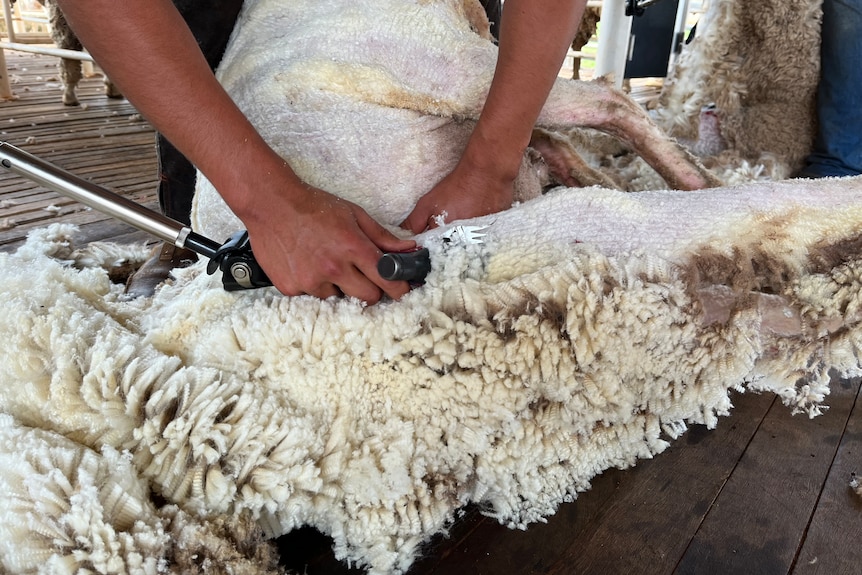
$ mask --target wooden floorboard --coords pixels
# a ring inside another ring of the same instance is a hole
[[[848,487],[848,481],[854,473],[862,476],[862,409],[862,391],[857,391],[852,411],[840,438],[840,442],[807,531],[804,543],[793,570],[793,574],[808,575],[814,574],[830,575],[862,572],[859,549],[862,538],[862,499]],[[845,380],[839,393],[852,395],[853,385]]]
[[[731,477],[702,524],[679,566],[679,573],[693,574],[714,572],[718,569],[755,574],[789,573],[804,542],[808,524],[815,510],[828,474],[838,449],[859,391],[859,381],[838,383],[829,398],[829,410],[823,415],[810,420],[804,415],[791,415],[791,410],[777,402],[767,415]]]
[[[158,209],[156,196],[157,168],[154,130],[125,99],[109,99],[104,95],[102,76],[82,79],[77,91],[81,106],[63,106],[56,68],[57,60],[52,57],[6,51],[6,57],[15,98],[0,103],[0,140],[16,146],[77,175],[101,185],[151,209]],[[98,240],[151,243],[155,240],[148,235],[8,171],[0,170],[0,251],[10,251],[20,247],[29,231],[58,222],[71,223],[80,227],[76,240],[82,243]]]
[[[591,489],[558,510],[545,524],[533,524],[525,531],[509,529],[482,515],[477,506],[469,507],[444,536],[437,536],[424,547],[410,575],[484,574],[488,575],[573,574],[733,574],[737,573],[850,575],[862,572],[862,499],[847,486],[851,472],[862,473],[862,404],[859,381],[837,381],[827,403],[831,409],[815,420],[793,415],[771,395],[735,394],[733,414],[720,420],[714,431],[695,425],[663,453],[628,470],[608,470],[593,480]],[[153,131],[128,102],[104,97],[100,77],[84,79],[78,92],[83,105],[74,109],[61,105],[54,58],[6,52],[17,100],[0,103],[0,138],[147,206],[156,209],[156,162]],[[59,221],[79,225],[79,241],[153,242],[152,237],[0,169],[0,251],[15,250],[30,231]],[[328,538],[307,527],[277,539],[284,565],[306,575],[340,575],[363,572],[334,560]]]

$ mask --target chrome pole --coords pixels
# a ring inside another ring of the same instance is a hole
[[[26,177],[50,190],[71,198],[100,212],[118,219],[134,227],[180,247],[184,245],[192,229],[183,224],[154,211],[148,209],[128,199],[91,182],[87,181],[5,142],[0,142],[0,165],[19,175]]]

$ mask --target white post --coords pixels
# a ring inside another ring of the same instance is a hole
[[[625,15],[625,0],[604,0],[602,5],[596,62],[594,77],[599,77],[611,74],[616,87],[621,88],[626,64],[627,63],[632,21],[632,17]]]
[[[678,41],[682,43],[685,41],[685,35],[686,21],[688,16],[690,0],[679,0],[678,8],[675,22],[668,71],[668,75],[675,64],[678,54],[675,50]]]
[[[8,100],[13,99],[13,94],[10,83],[8,71],[6,63],[5,54],[2,48],[0,48],[0,100]]]
[[[12,9],[11,5],[10,0],[2,0],[3,5],[4,15],[7,32],[7,36],[10,42],[16,42],[14,24],[12,13]]]

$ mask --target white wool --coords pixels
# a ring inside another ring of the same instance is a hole
[[[169,536],[148,495],[148,489],[132,466],[130,457],[107,446],[101,454],[52,432],[26,428],[16,424],[11,416],[0,413],[0,441],[4,447],[0,455],[0,490],[3,494],[0,504],[0,561],[5,573],[50,573],[73,572],[88,568],[100,573],[124,573],[153,575],[166,572],[165,566],[160,560],[169,544]]]
[[[106,272],[120,259],[140,260],[142,247],[125,254],[111,245],[75,250],[70,226],[55,226],[33,234],[16,254],[0,254],[0,340],[0,475],[2,522],[12,572],[26,572],[32,564],[74,568],[83,559],[103,571],[256,573],[274,570],[271,553],[257,538],[311,525],[333,537],[336,556],[380,574],[405,572],[421,544],[446,528],[463,506],[475,502],[499,521],[516,528],[541,520],[586,489],[595,475],[657,454],[695,422],[714,427],[732,409],[730,390],[775,392],[792,411],[816,416],[828,397],[830,368],[843,376],[861,375],[862,267],[855,248],[862,223],[862,179],[742,183],[785,176],[786,165],[768,155],[749,159],[730,149],[710,166],[729,187],[690,193],[656,191],[666,184],[640,159],[623,158],[607,169],[637,195],[599,189],[561,189],[472,223],[488,226],[484,245],[444,244],[445,226],[416,238],[431,252],[432,268],[425,285],[400,299],[368,307],[353,299],[286,298],[269,289],[227,293],[201,263],[181,271],[151,299],[127,300]],[[268,141],[311,183],[353,198],[384,222],[396,223],[457,158],[493,68],[493,48],[470,29],[460,0],[383,0],[373,3],[282,2],[278,10],[263,1],[246,2],[239,29],[229,49],[219,77]],[[194,216],[202,232],[215,238],[242,227],[203,181]],[[363,56],[382,45],[409,71],[391,75],[364,65]],[[278,62],[268,37],[299,34],[291,67]],[[369,35],[359,24],[360,8],[378,15],[396,35]],[[71,542],[53,534],[69,525],[81,536]],[[337,31],[320,25],[343,12]],[[149,489],[169,503],[159,508],[149,499]],[[337,144],[340,152],[328,159],[319,152]],[[433,34],[412,32],[420,20]],[[277,117],[287,95],[294,106]],[[453,88],[451,74],[467,81]]]
[[[433,267],[426,284],[403,298],[369,307],[352,300],[281,296],[271,289],[227,293],[197,264],[144,303],[117,298],[102,269],[71,269],[43,255],[54,250],[35,239],[17,254],[0,256],[0,303],[12,321],[3,323],[0,408],[25,425],[61,434],[84,448],[128,450],[135,478],[186,511],[202,530],[218,519],[233,524],[250,515],[272,536],[308,524],[334,537],[336,555],[378,573],[405,572],[420,544],[447,527],[460,507],[475,501],[501,522],[519,528],[541,519],[588,487],[592,477],[609,467],[626,467],[660,452],[692,422],[712,426],[732,408],[728,389],[771,391],[796,411],[816,414],[828,393],[829,367],[844,375],[860,374],[857,340],[862,311],[862,265],[841,245],[855,238],[862,221],[862,178],[757,184],[699,192],[647,192],[627,194],[598,189],[559,191],[473,223],[490,223],[485,245],[444,245],[439,228],[419,238],[431,251]],[[789,334],[777,332],[757,298],[762,283],[799,319]],[[723,288],[737,302],[723,319],[706,322],[701,314],[711,285]],[[783,271],[775,277],[743,273],[753,259]],[[32,503],[57,520],[37,492]],[[709,267],[723,257],[733,266]]]

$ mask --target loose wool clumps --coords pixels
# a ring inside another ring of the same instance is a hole
[[[191,533],[212,565],[272,568],[271,549],[258,541],[309,524],[334,538],[336,555],[380,574],[405,572],[422,542],[447,528],[459,508],[475,501],[505,525],[526,528],[587,488],[592,477],[609,467],[625,467],[660,452],[692,423],[714,426],[732,408],[728,389],[776,392],[795,411],[816,415],[828,393],[829,367],[846,376],[859,374],[860,264],[857,254],[862,178],[761,184],[691,193],[562,190],[472,223],[490,224],[484,245],[446,244],[439,229],[418,238],[431,251],[433,268],[426,284],[401,299],[367,307],[354,300],[281,297],[272,289],[228,293],[196,266],[148,300],[126,300],[102,268],[77,268],[44,255],[69,242],[69,227],[55,227],[12,255],[0,255],[0,302],[9,320],[1,323],[0,392],[4,492],[19,494],[3,500],[4,570],[26,573],[37,557],[71,566],[105,565],[103,572],[185,572],[192,542],[166,533]],[[68,523],[83,535],[54,538]]]

